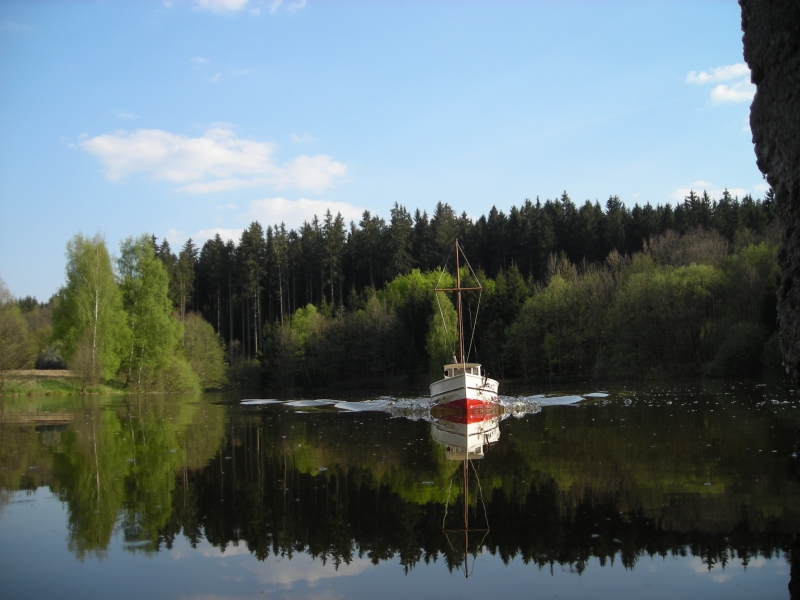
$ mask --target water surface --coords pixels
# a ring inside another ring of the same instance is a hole
[[[374,398],[365,402],[322,397],[323,402],[255,402],[242,407],[223,396],[149,395],[107,398],[24,398],[3,400],[0,429],[0,594],[4,598],[58,597],[63,598],[420,598],[509,597],[790,598],[789,585],[798,585],[800,548],[800,479],[793,449],[799,394],[780,385],[693,383],[609,389],[575,389],[505,398],[507,413],[483,424],[484,444],[472,449],[464,488],[464,456],[453,443],[459,420],[431,416],[420,399]]]

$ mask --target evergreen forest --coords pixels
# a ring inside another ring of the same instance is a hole
[[[439,376],[441,365],[453,355],[455,315],[452,299],[432,290],[452,277],[452,262],[442,271],[457,237],[471,265],[462,269],[462,280],[478,279],[484,292],[465,294],[465,327],[471,359],[481,362],[491,376],[505,380],[566,381],[587,378],[651,378],[697,376],[756,375],[781,368],[775,310],[778,269],[775,257],[779,238],[771,190],[761,199],[732,197],[726,190],[719,199],[692,192],[679,204],[626,206],[618,197],[578,205],[564,192],[558,199],[529,201],[504,213],[495,207],[476,220],[440,201],[431,215],[394,204],[388,221],[365,211],[357,224],[329,212],[295,229],[252,222],[236,244],[217,235],[199,247],[190,239],[178,250],[148,234],[126,240],[113,260],[102,237],[75,236],[67,247],[67,282],[46,305],[30,297],[3,304],[28,323],[28,364],[35,360],[40,368],[67,363],[88,381],[113,379],[126,388],[158,390],[207,389],[230,385],[248,389],[298,390],[328,387],[390,389],[417,387]]]

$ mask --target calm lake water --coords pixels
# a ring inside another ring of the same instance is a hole
[[[8,398],[0,401],[0,598],[272,598],[333,600],[352,598],[785,598],[800,598],[800,475],[793,448],[800,404],[798,393],[782,384],[694,382],[607,389],[526,390],[524,395],[505,398],[505,414],[466,425],[451,415],[430,415],[421,399],[380,398],[363,401],[234,404],[224,396],[149,395],[106,398]],[[463,462],[468,437],[472,461]]]

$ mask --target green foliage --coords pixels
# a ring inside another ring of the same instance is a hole
[[[226,367],[224,355],[225,351],[219,339],[212,326],[196,313],[189,313],[184,322],[184,334],[183,347],[186,358],[199,379],[201,388],[205,390],[210,389],[218,389],[224,386],[226,382]]]
[[[442,365],[450,363],[455,361],[458,331],[457,330],[457,314],[450,299],[443,294],[439,294],[431,300],[435,311],[430,319],[425,349],[429,358],[429,368],[430,376],[435,380],[442,378]]]
[[[776,249],[763,242],[756,245],[750,245],[727,257],[722,266],[725,277],[725,303],[729,318],[733,322],[744,320],[758,320],[767,332],[775,331],[777,324],[777,293],[779,270],[776,259]]]
[[[100,234],[88,238],[79,233],[67,243],[66,285],[58,292],[58,302],[53,314],[53,336],[64,343],[64,355],[80,373],[85,382],[92,383],[100,375],[106,378],[113,377],[120,365],[122,356],[129,346],[130,334],[122,304],[122,298],[104,239]]]
[[[172,305],[168,296],[169,280],[162,262],[156,257],[150,236],[145,234],[136,239],[128,238],[122,242],[119,263],[123,304],[127,313],[129,329],[131,333],[123,364],[126,374],[126,385],[143,386],[143,378],[159,378],[157,372],[169,366],[174,369],[173,351],[183,336],[183,326],[172,315]]]
[[[758,324],[751,321],[745,321],[736,324],[729,328],[725,338],[718,350],[711,368],[711,374],[722,376],[752,376],[761,372],[762,364],[761,360],[765,337],[763,328]]]
[[[785,374],[784,367],[783,357],[780,346],[779,336],[777,332],[771,335],[764,344],[761,356],[761,362],[765,372],[773,374]]]
[[[13,301],[2,279],[0,279],[0,392],[2,392],[6,381],[6,371],[23,368],[29,365],[33,355],[31,346],[29,342],[28,326],[17,303]]]
[[[232,362],[228,370],[227,380],[236,388],[242,390],[257,390],[262,388],[262,372],[260,362],[254,359],[247,359],[241,358]]]
[[[521,370],[524,376],[540,378],[585,373],[593,367],[601,340],[604,313],[610,298],[612,282],[609,272],[602,270],[594,270],[579,277],[568,270],[560,269],[564,274],[556,273],[544,289],[527,300],[521,310],[519,316],[508,329],[506,349],[507,361]]]
[[[601,368],[608,373],[633,377],[649,377],[666,374],[689,374],[712,357],[717,331],[720,296],[724,279],[720,271],[711,266],[693,264],[676,268],[658,267],[632,275],[618,290],[609,308],[607,339]]]
[[[186,359],[178,355],[173,355],[168,358],[167,364],[156,370],[148,370],[143,373],[141,387],[146,390],[168,392],[201,392],[201,379]]]

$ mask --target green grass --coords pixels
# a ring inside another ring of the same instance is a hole
[[[0,395],[7,396],[65,396],[81,394],[81,382],[79,378],[69,376],[44,378],[40,379],[33,376],[19,376],[9,375],[6,379],[5,385]],[[94,395],[99,394],[104,395],[125,393],[120,382],[113,380],[99,382],[92,386],[87,386],[85,393]]]

